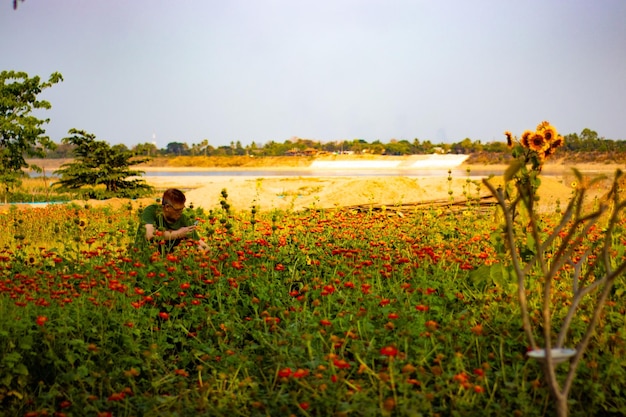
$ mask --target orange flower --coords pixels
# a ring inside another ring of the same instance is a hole
[[[39,326],[43,326],[48,320],[49,319],[45,316],[38,316],[36,320],[36,324]]]
[[[483,328],[481,324],[478,324],[476,325],[470,329],[471,332],[476,335],[479,336],[483,334]]]
[[[469,379],[469,378],[466,373],[462,372],[458,374],[456,374],[453,378],[453,380],[460,383],[466,383]]]
[[[425,325],[427,329],[432,331],[437,330],[438,326],[438,324],[436,321],[430,320],[426,322]]]
[[[293,373],[293,377],[296,378],[301,378],[305,377],[309,375],[309,371],[308,370],[299,368]]]

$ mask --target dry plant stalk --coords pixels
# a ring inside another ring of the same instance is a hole
[[[568,416],[568,399],[577,368],[588,346],[615,281],[626,269],[626,261],[610,258],[613,247],[613,234],[620,220],[626,201],[620,201],[618,186],[622,172],[618,170],[615,174],[609,198],[588,214],[585,210],[585,196],[589,187],[601,178],[596,179],[586,186],[577,187],[574,193],[554,230],[547,234],[541,227],[541,219],[535,207],[540,174],[544,161],[554,154],[564,141],[553,126],[545,121],[538,125],[535,131],[526,130],[519,140],[509,132],[505,132],[508,145],[512,150],[513,161],[504,175],[505,189],[496,188],[487,180],[483,181],[494,197],[504,216],[504,236],[517,280],[518,294],[524,331],[533,350],[543,349],[543,371],[559,417]],[[592,315],[569,363],[569,369],[562,382],[557,379],[553,349],[564,349],[566,337],[582,301],[595,293]],[[560,270],[568,265],[572,268],[571,298],[569,306],[553,345],[552,291]],[[529,276],[538,276],[543,282],[541,334],[545,347],[538,346],[529,311],[526,286]],[[585,242],[590,231],[599,226],[604,227],[602,237],[596,246],[585,248],[582,253],[577,252]],[[579,184],[583,184],[582,173],[573,169]],[[590,260],[590,255],[597,255],[595,263]]]
[[[545,346],[544,374],[556,407],[557,415],[563,417],[569,415],[567,402],[578,365],[589,343],[616,278],[626,270],[626,260],[615,265],[611,256],[613,233],[626,203],[619,200],[618,185],[622,172],[617,170],[610,193],[611,203],[603,202],[591,214],[583,211],[587,186],[577,188],[558,224],[551,233],[542,238],[539,216],[534,207],[536,187],[529,181],[516,181],[516,197],[509,201],[502,190],[493,186],[487,179],[483,181],[495,198],[504,215],[504,234],[516,276],[524,331],[533,350],[542,348],[537,344],[528,308],[526,287],[527,277],[533,272],[538,272],[543,279],[542,334]],[[598,290],[592,316],[571,360],[566,377],[561,383],[557,379],[552,349],[565,347],[566,337],[582,299]],[[568,263],[573,269],[571,302],[553,346],[551,293],[557,272]],[[575,252],[588,234],[600,222],[606,222],[597,263],[588,263],[590,254],[596,255],[590,246],[581,254]],[[522,259],[519,251],[524,245],[519,233],[530,233],[533,256],[526,260]],[[519,223],[516,218],[520,213],[522,208],[528,220],[527,226]],[[583,179],[581,172],[573,170],[581,185]],[[551,250],[557,239],[561,238],[556,251]],[[548,251],[552,255],[547,258]]]

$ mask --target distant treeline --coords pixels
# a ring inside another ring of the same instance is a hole
[[[484,143],[480,140],[473,140],[466,138],[457,143],[443,143],[435,144],[428,140],[423,141],[416,138],[411,141],[393,139],[386,143],[376,140],[370,143],[362,139],[342,140],[331,142],[322,142],[309,139],[293,138],[286,140],[282,143],[271,141],[263,145],[253,143],[243,146],[240,141],[234,141],[228,146],[212,146],[208,140],[189,145],[185,142],[171,142],[164,148],[159,149],[154,143],[141,143],[129,148],[124,145],[115,145],[120,149],[133,151],[137,156],[159,157],[178,156],[301,156],[312,156],[329,153],[340,154],[406,155],[439,153],[470,154],[480,158],[507,160],[509,152],[504,135],[501,141]],[[599,137],[595,131],[585,129],[579,134],[575,133],[564,135],[565,145],[558,150],[561,156],[576,154],[581,158],[591,158],[598,155],[626,153],[626,140],[616,140]],[[73,145],[61,143],[57,145],[56,149],[47,153],[47,158],[73,158]]]

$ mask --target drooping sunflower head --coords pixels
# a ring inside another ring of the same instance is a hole
[[[521,145],[526,148],[530,148],[530,137],[535,133],[529,130],[527,130],[523,132],[523,133],[520,140]]]
[[[564,144],[564,138],[561,136],[556,136],[552,141],[550,147],[556,149]]]
[[[556,152],[556,148],[552,147],[548,147],[548,148],[544,150],[541,154],[541,159],[544,160],[548,158],[553,155]]]
[[[537,152],[542,152],[548,148],[549,144],[545,139],[543,135],[537,132],[536,132],[530,136],[529,141],[529,148]]]
[[[507,141],[507,145],[510,149],[513,145],[513,136],[511,132],[509,131],[505,131],[504,134],[506,135]]]

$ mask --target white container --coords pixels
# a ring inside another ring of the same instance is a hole
[[[568,348],[554,348],[550,350],[554,363],[560,363],[564,362],[572,357],[576,354],[576,350]],[[528,357],[542,362],[546,360],[546,354],[545,349],[535,349],[526,353]]]

